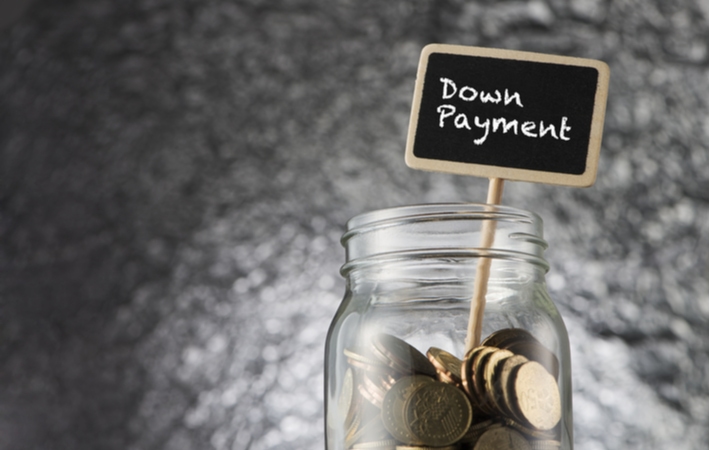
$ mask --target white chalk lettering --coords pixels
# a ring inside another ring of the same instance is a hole
[[[485,132],[483,136],[482,137],[478,139],[474,139],[474,144],[479,145],[483,144],[487,138],[489,132],[490,126],[490,119],[486,119],[485,123],[480,123],[479,117],[475,115],[474,119],[474,123],[477,127],[481,128],[485,128]]]
[[[542,121],[537,122],[527,121],[521,123],[516,119],[509,119],[504,117],[488,118],[483,118],[479,116],[473,116],[473,124],[477,130],[483,130],[482,136],[473,140],[474,144],[481,145],[488,139],[489,135],[494,133],[505,134],[511,133],[517,136],[521,132],[523,136],[531,138],[541,138],[549,135],[550,138],[558,139],[569,141],[570,137],[566,133],[570,131],[571,127],[567,125],[568,117],[563,117],[558,131],[555,124],[546,124]],[[437,111],[439,114],[439,124],[440,128],[444,128],[446,118],[454,117],[453,124],[456,129],[462,129],[473,130],[469,117],[464,113],[457,113],[456,107],[446,104],[438,106]]]
[[[521,130],[524,135],[530,137],[538,137],[536,133],[534,131],[535,127],[535,123],[530,121],[525,121],[521,126]]]
[[[493,126],[492,131],[496,133],[498,129],[501,125],[503,129],[503,133],[507,133],[511,129],[513,129],[514,134],[518,135],[518,121],[516,120],[507,121],[505,118],[494,118],[493,121]]]
[[[448,117],[455,115],[456,109],[454,106],[450,105],[439,105],[441,106],[437,107],[437,112],[440,114],[439,119],[439,124],[440,128],[444,128],[444,120],[447,116]]]
[[[567,141],[571,139],[565,135],[565,132],[571,130],[571,127],[567,126],[567,122],[568,118],[567,117],[563,117],[561,122],[560,131],[560,139]]]
[[[522,108],[523,106],[521,102],[520,96],[518,92],[514,92],[511,96],[511,93],[510,95],[508,89],[505,89],[504,95],[505,97],[504,101],[504,105],[509,105],[514,99],[518,106]]]
[[[456,84],[450,79],[446,78],[440,78],[440,80],[443,84],[442,100],[443,99],[449,99],[451,98],[456,94],[457,90]],[[447,87],[451,87],[453,89],[450,93],[447,89]]]
[[[450,99],[456,96],[462,100],[467,102],[471,102],[477,99],[482,103],[490,103],[497,104],[503,101],[505,106],[514,104],[522,108],[523,106],[520,93],[516,92],[510,92],[506,87],[503,94],[497,89],[490,92],[480,91],[471,86],[462,86],[460,89],[453,80],[442,76],[439,81],[442,83],[442,99]]]
[[[482,103],[494,103],[496,104],[500,102],[502,98],[501,95],[500,91],[496,90],[495,91],[495,97],[490,93],[485,92],[481,91],[480,95],[480,99]]]
[[[554,125],[551,124],[547,127],[545,127],[543,122],[541,121],[540,120],[539,133],[539,137],[543,137],[549,132],[554,139],[559,139],[557,136]]]
[[[468,102],[475,100],[478,94],[478,92],[473,88],[469,86],[463,86],[459,92],[459,98],[460,98],[465,101],[470,101]],[[465,91],[469,91],[472,93],[470,94],[465,96]]]
[[[457,115],[454,121],[454,125],[459,129],[464,128],[471,130],[467,117],[465,114],[462,113]]]
[[[452,118],[453,128],[473,131],[475,135],[483,134],[472,140],[475,145],[483,145],[492,134],[506,134],[521,135],[528,138],[542,138],[546,137],[557,140],[571,141],[570,133],[572,128],[568,123],[570,117],[564,116],[557,123],[547,123],[541,120],[537,121],[506,118],[502,117],[488,118],[475,115],[470,111],[459,112],[454,104],[441,104],[437,108],[439,128],[444,128],[448,118]],[[498,104],[502,102],[504,106],[516,106],[523,109],[523,104],[520,93],[506,89],[500,90],[496,89],[486,92],[467,85],[459,87],[451,78],[441,77],[442,89],[442,99],[448,100],[456,97],[461,101],[470,103],[476,101],[485,104]]]

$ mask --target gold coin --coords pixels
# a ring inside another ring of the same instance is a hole
[[[517,418],[511,405],[513,400],[512,397],[510,383],[511,375],[515,368],[529,361],[523,355],[513,355],[502,360],[499,364],[499,375],[494,376],[493,400],[499,410],[506,416],[512,418]]]
[[[462,361],[449,352],[432,346],[427,352],[427,357],[434,366],[441,377],[443,377],[447,382],[451,381],[454,384],[460,384],[462,380],[461,370],[462,366]]]
[[[355,391],[355,395],[353,408],[360,419],[360,423],[358,424],[358,428],[370,418],[374,416],[378,416],[381,415],[381,408],[377,407],[367,400],[360,394],[359,390],[356,386]]]
[[[346,428],[349,426],[352,421],[354,413],[353,409],[354,403],[354,381],[352,369],[348,368],[343,377],[343,384],[337,402],[337,410],[339,415],[342,419]]]
[[[381,385],[371,379],[367,373],[364,373],[359,377],[358,390],[365,399],[378,408],[382,408],[382,402],[384,398],[386,391]]]
[[[411,374],[421,374],[436,377],[436,370],[427,357],[418,350],[406,342],[392,335],[384,333],[378,333],[373,338],[373,346],[376,354],[380,356],[381,361],[401,373],[406,375]]]
[[[500,362],[506,358],[514,356],[512,352],[504,349],[500,349],[488,355],[482,369],[484,378],[483,387],[484,394],[483,399],[483,406],[485,410],[494,415],[500,415],[500,411],[494,399],[497,395],[494,385],[494,380],[496,373],[496,369],[500,367]]]
[[[349,364],[354,367],[368,372],[380,374],[387,374],[393,377],[397,375],[393,369],[383,363],[373,355],[365,351],[359,350],[357,351],[348,349],[344,349],[343,352],[346,357]]]
[[[511,352],[502,349],[495,353],[496,357],[489,360],[485,368],[485,383],[487,404],[494,415],[501,417],[506,417],[507,413],[504,402],[504,395],[500,381],[502,377],[503,369],[506,361],[510,358],[516,356]]]
[[[382,399],[377,397],[376,395],[368,391],[366,387],[362,384],[358,384],[358,390],[361,396],[371,404],[380,410],[382,406]]]
[[[491,419],[487,419],[482,421],[474,423],[471,425],[465,435],[461,438],[459,442],[465,444],[474,444],[480,437],[483,433],[490,429],[500,427],[502,426],[502,424]]]
[[[485,374],[484,367],[490,356],[500,349],[493,347],[484,347],[476,356],[473,363],[474,365],[473,372],[474,390],[476,391],[479,401],[479,405],[484,411],[488,411],[487,404],[485,388]]]
[[[521,365],[514,374],[512,383],[515,400],[513,404],[514,408],[527,423],[538,430],[551,430],[561,419],[561,402],[557,383],[550,373],[539,363],[534,361],[530,361]]]
[[[354,441],[353,439],[357,433],[360,428],[362,421],[362,408],[357,408],[354,415],[353,419],[350,425],[346,428],[345,439],[346,447],[350,447]]]
[[[400,375],[390,367],[379,364],[375,365],[371,365],[361,362],[363,361],[348,358],[348,362],[351,366],[360,370],[361,371],[373,374],[387,379],[396,380]]]
[[[559,361],[555,354],[544,346],[537,340],[532,340],[528,341],[521,341],[512,343],[504,347],[516,354],[522,355],[532,361],[536,361],[543,365],[552,376],[557,379],[559,372]]]
[[[541,363],[556,379],[559,374],[559,361],[555,354],[541,343],[532,333],[520,328],[509,328],[496,331],[484,340],[481,345],[494,346],[503,349],[508,349],[514,353],[525,356],[529,359]]]
[[[535,339],[531,333],[521,328],[506,328],[495,331],[481,342],[480,346],[489,346],[503,348],[509,343]]]
[[[473,361],[475,354],[482,347],[475,347],[467,352],[462,362],[461,372],[462,374],[462,385],[464,389],[469,395],[472,400],[475,393],[473,390]]]
[[[362,350],[354,350],[347,348],[343,349],[343,353],[347,358],[351,360],[355,360],[366,364],[375,366],[380,365],[384,365],[373,355],[369,354],[369,352]]]
[[[462,365],[463,378],[462,383],[466,392],[468,393],[473,402],[477,407],[480,403],[480,395],[476,392],[475,381],[476,376],[479,370],[477,366],[480,361],[480,357],[484,354],[490,353],[498,349],[491,347],[487,347],[481,346],[475,348],[468,353]]]
[[[460,383],[456,380],[448,375],[444,372],[437,370],[437,377],[438,381],[454,385],[458,387],[460,386]]]
[[[521,434],[507,427],[499,427],[487,431],[481,435],[481,436],[473,447],[473,450],[531,450],[530,444],[528,442]]]
[[[378,413],[369,420],[361,427],[348,439],[346,437],[346,447],[351,448],[355,444],[363,440],[367,441],[367,442],[383,440],[391,437],[384,428],[381,417]]]
[[[388,391],[396,381],[396,378],[390,374],[384,373],[379,374],[371,373],[367,375],[369,375],[371,380],[377,384],[380,388],[384,392]]]
[[[490,415],[483,407],[484,398],[476,388],[476,377],[481,374],[481,358],[490,353],[496,350],[496,348],[490,347],[478,347],[468,352],[462,366],[463,375],[462,380],[462,386],[464,390],[469,396],[474,412],[474,417],[480,420],[488,419]]]
[[[472,420],[473,411],[467,396],[459,389],[452,385],[440,382],[422,384],[414,390],[405,403],[405,413],[406,423],[411,432],[416,438],[415,444],[436,447],[441,447],[453,444],[463,437],[468,430]]]
[[[403,443],[411,444],[415,444],[419,443],[407,425],[405,418],[405,406],[414,391],[419,388],[422,384],[429,383],[437,383],[433,378],[423,375],[414,375],[401,377],[384,396],[382,407],[382,417],[383,425],[395,439]]]

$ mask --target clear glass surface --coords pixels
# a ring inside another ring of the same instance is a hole
[[[541,219],[533,213],[506,207],[475,204],[439,204],[402,207],[368,213],[351,219],[342,240],[348,258],[341,271],[346,280],[346,294],[329,330],[326,346],[325,391],[327,449],[421,447],[484,448],[483,440],[512,439],[519,448],[572,449],[572,417],[569,343],[564,323],[547,292],[544,276],[549,268],[542,255],[547,245],[543,238]],[[484,260],[489,266],[480,344],[467,354],[470,315],[475,279]],[[484,229],[494,224],[492,245],[482,246]]]

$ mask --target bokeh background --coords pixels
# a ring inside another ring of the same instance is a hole
[[[433,42],[525,50],[605,60],[612,74],[598,182],[586,189],[508,182],[502,203],[538,212],[546,224],[549,291],[566,320],[572,345],[576,449],[581,450],[624,449],[706,449],[708,445],[708,5],[706,0],[510,0],[506,1],[128,0],[2,0],[0,39],[0,450],[152,449],[323,449],[322,367],[325,333],[345,289],[338,271],[345,255],[338,242],[348,218],[369,210],[412,203],[485,200],[487,180],[409,170],[402,161],[419,51]]]

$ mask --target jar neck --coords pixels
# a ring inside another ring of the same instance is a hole
[[[450,277],[454,272],[464,274],[468,265],[471,278],[475,275],[475,261],[486,259],[505,272],[526,272],[542,278],[550,267],[542,255],[547,246],[543,236],[542,219],[534,213],[506,206],[469,203],[452,203],[405,206],[371,212],[357,216],[350,220],[341,241],[346,250],[346,263],[340,271],[347,279],[358,272],[362,276],[376,274],[381,277],[390,278],[415,273],[426,267],[428,276]]]

